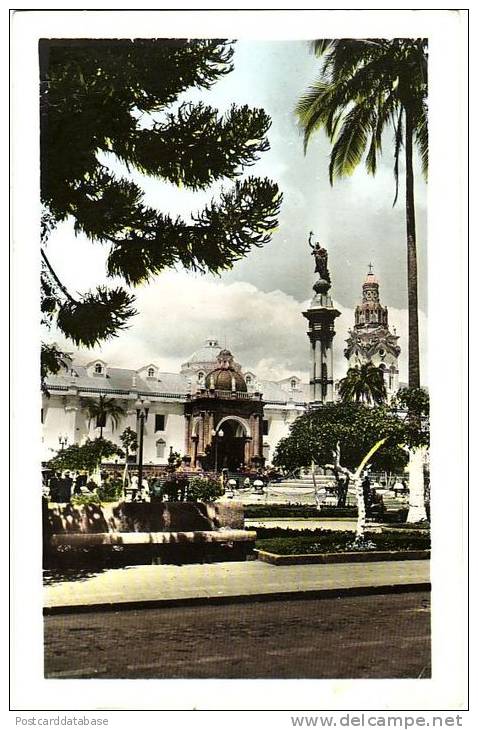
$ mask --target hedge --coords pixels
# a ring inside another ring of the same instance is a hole
[[[304,554],[346,552],[355,539],[355,533],[351,531],[311,530],[298,531],[279,528],[258,528],[257,533],[256,548],[278,554]],[[372,533],[365,533],[365,540],[373,542],[378,550],[391,550],[395,551],[422,550],[430,549],[430,534],[418,534],[412,531],[408,532],[404,531],[396,532]]]

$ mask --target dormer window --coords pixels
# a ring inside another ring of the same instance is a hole
[[[151,368],[148,368],[147,374],[149,378],[153,378],[155,376],[155,372],[153,367],[149,367]]]
[[[245,381],[248,386],[250,386],[252,383],[252,376],[248,375],[245,377]]]
[[[103,374],[103,367],[101,363],[96,363],[95,366],[95,374],[99,374],[99,375]]]
[[[291,379],[290,384],[291,389],[294,390],[297,388],[297,381],[295,379]]]

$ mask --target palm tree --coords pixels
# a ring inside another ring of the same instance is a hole
[[[414,192],[413,147],[415,143],[420,154],[423,172],[427,174],[428,152],[427,109],[427,39],[421,39],[347,39],[343,40],[317,40],[312,44],[316,55],[324,57],[321,80],[314,83],[299,100],[296,110],[304,135],[305,151],[311,134],[323,128],[332,143],[329,170],[329,178],[332,185],[335,177],[351,174],[366,153],[366,166],[369,173],[376,174],[377,156],[381,153],[382,135],[385,128],[392,126],[394,133],[395,167],[395,204],[398,193],[400,152],[405,149],[409,333],[409,388],[420,387],[416,238]]]
[[[379,367],[375,367],[372,363],[368,362],[364,364],[350,368],[347,373],[346,377],[339,381],[338,391],[340,397],[343,402],[359,402],[379,405],[386,402],[387,394],[382,369]]]
[[[103,429],[106,425],[108,418],[112,420],[113,428],[117,428],[120,421],[126,414],[126,409],[113,398],[108,398],[101,394],[98,399],[86,398],[81,398],[81,407],[86,411],[89,425],[93,419],[96,419],[96,423],[100,430],[100,438],[103,438]]]

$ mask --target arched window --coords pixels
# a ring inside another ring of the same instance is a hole
[[[201,371],[199,372],[198,373],[198,383],[203,383],[205,379],[205,373]]]
[[[96,363],[95,366],[95,373],[98,374],[102,374],[103,372],[103,368],[101,363]]]
[[[252,379],[251,375],[246,375],[245,380],[245,381],[248,386],[252,384]]]
[[[293,390],[297,388],[297,381],[295,379],[291,379],[290,384],[291,389]]]
[[[158,439],[156,442],[156,457],[159,458],[164,458],[165,453],[166,443],[163,439]]]
[[[153,378],[155,374],[154,368],[152,367],[151,366],[148,370],[148,377]]]

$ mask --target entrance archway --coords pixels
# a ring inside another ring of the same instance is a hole
[[[231,417],[226,417],[220,421],[216,429],[216,434],[222,431],[223,437],[215,436],[215,442],[213,445],[215,453],[217,448],[217,466],[218,470],[225,469],[234,472],[244,465],[245,461],[245,443],[248,436],[247,430],[245,425],[241,420]]]

